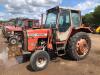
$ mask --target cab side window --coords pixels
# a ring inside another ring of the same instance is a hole
[[[80,16],[78,12],[73,11],[71,12],[72,18],[72,20],[74,27],[78,27],[80,24],[80,20],[81,22],[80,17]]]
[[[28,21],[28,25],[30,29],[33,25],[33,21]]]

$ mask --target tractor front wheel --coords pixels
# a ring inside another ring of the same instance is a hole
[[[19,42],[18,41],[16,38],[12,37],[8,39],[10,40],[9,41],[10,45],[15,45]]]
[[[49,55],[46,51],[38,50],[37,51],[33,53],[30,59],[30,65],[32,68],[32,70],[37,71],[42,70],[47,67],[48,64],[50,59]]]
[[[89,53],[91,46],[91,41],[88,35],[86,34],[88,33],[83,32],[79,32],[77,33],[71,37],[69,43],[68,47],[69,51],[68,49],[69,55],[70,57],[75,60],[79,60],[85,58]]]

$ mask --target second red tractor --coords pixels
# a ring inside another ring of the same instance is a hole
[[[10,21],[14,23],[11,25],[4,26],[3,31],[4,35],[7,39],[9,43],[13,45],[18,43],[20,39],[21,40],[22,39],[23,31],[31,28],[36,29],[34,28],[39,28],[39,20],[35,19],[28,19],[18,18],[16,19],[12,21]]]

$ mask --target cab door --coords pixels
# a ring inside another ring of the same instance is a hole
[[[68,10],[61,10],[60,13],[58,22],[58,26],[57,35],[57,39],[60,41],[65,41],[68,37],[69,33],[70,35],[70,31],[71,27],[70,29],[71,24],[70,15],[70,11]]]

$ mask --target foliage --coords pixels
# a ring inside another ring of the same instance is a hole
[[[94,11],[94,12],[89,13],[84,16],[83,15],[82,21],[83,19],[83,23],[86,23],[90,25],[100,25],[100,6],[97,6]]]

